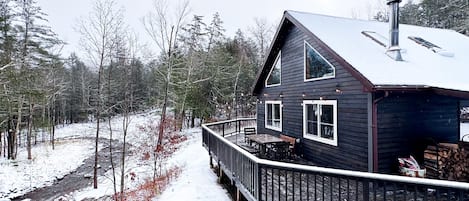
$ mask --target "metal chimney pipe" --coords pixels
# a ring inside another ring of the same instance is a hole
[[[402,61],[402,59],[399,44],[399,4],[402,0],[387,0],[387,5],[391,6],[390,7],[390,14],[389,18],[390,32],[389,30],[390,40],[388,46],[388,48],[386,54],[396,61]]]

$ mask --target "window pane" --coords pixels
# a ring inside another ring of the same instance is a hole
[[[267,120],[266,124],[268,125],[272,125],[272,104],[267,104]]]
[[[312,105],[310,104],[306,106],[307,120],[307,133],[310,134],[318,136],[317,135],[317,128],[318,130],[317,119],[318,109],[317,105]]]
[[[281,74],[281,57],[279,56],[275,63],[270,75],[267,81],[267,85],[269,85],[280,84]]]
[[[333,140],[334,132],[333,126],[327,125],[321,125],[321,137],[324,138]]]
[[[318,127],[317,122],[309,121],[308,120],[307,129],[307,134],[315,135],[315,136],[319,135],[317,133],[317,129]]]
[[[333,124],[333,106],[331,105],[321,105],[322,111],[321,119],[321,123]]]
[[[273,105],[274,107],[274,112],[273,110],[274,115],[274,119],[276,120],[280,120],[280,104],[275,104]]]
[[[335,76],[334,69],[330,64],[325,61],[322,57],[307,44],[305,44],[305,61],[306,79],[320,78],[325,77],[331,77]]]
[[[276,127],[280,128],[280,120],[274,120],[273,122],[273,126]]]

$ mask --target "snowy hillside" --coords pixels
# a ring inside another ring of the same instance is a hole
[[[17,197],[44,186],[53,185],[57,180],[61,180],[66,175],[72,173],[80,166],[93,164],[83,164],[85,159],[94,156],[94,147],[95,123],[80,123],[56,129],[57,144],[56,149],[52,150],[50,144],[41,144],[33,148],[33,161],[26,160],[26,150],[19,150],[18,160],[12,161],[0,158],[0,199]],[[216,177],[209,167],[209,158],[207,152],[201,145],[201,128],[184,130],[180,134],[184,136],[186,140],[176,146],[175,152],[162,162],[167,171],[177,166],[179,177],[172,178],[166,190],[153,198],[157,200],[212,200],[217,201],[230,200],[226,191],[217,184]],[[126,158],[125,178],[125,186],[126,192],[135,190],[153,176],[153,160],[144,159],[145,147],[152,141],[152,137],[148,130],[158,119],[155,111],[133,115],[128,131],[127,142],[131,145],[128,149],[133,153]],[[57,199],[68,200],[99,199],[108,197],[114,194],[111,169],[99,178],[98,190],[91,187],[92,179],[89,179],[90,183],[87,187],[65,194],[57,194]],[[116,117],[111,122],[114,139],[123,140],[122,129],[123,117]],[[110,134],[108,124],[104,121],[100,136],[109,139]],[[117,174],[117,184],[121,176]],[[106,145],[100,144],[101,149]],[[116,172],[121,172],[117,167]]]

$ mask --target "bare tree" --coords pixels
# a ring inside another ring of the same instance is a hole
[[[255,25],[254,26],[249,28],[249,31],[252,37],[253,37],[258,50],[258,62],[262,62],[267,52],[274,33],[274,26],[270,23],[269,23],[267,19],[263,18],[254,18]]]
[[[173,52],[176,48],[179,33],[189,12],[189,4],[187,0],[178,6],[180,7],[173,10],[169,8],[169,3],[165,0],[153,0],[153,11],[147,14],[142,20],[148,34],[158,47],[161,52],[164,56],[164,60],[166,64],[166,68],[163,91],[163,101],[161,117],[158,134],[157,145],[155,150],[155,154],[163,149],[162,143],[167,117],[167,111],[169,92],[169,87],[171,82],[172,70],[174,66],[175,59],[173,56]],[[156,167],[156,158],[155,160],[155,169]],[[175,13],[168,13],[173,12]]]
[[[102,84],[101,82],[104,66],[109,63],[109,55],[114,44],[113,40],[115,35],[121,27],[123,23],[123,9],[116,9],[116,3],[112,0],[96,0],[92,10],[88,17],[79,22],[77,29],[81,36],[81,43],[91,62],[98,70],[98,77],[96,103],[96,128],[95,151],[94,177],[93,188],[98,188],[97,180],[98,158],[98,145],[100,125],[100,113],[102,109],[101,101]]]

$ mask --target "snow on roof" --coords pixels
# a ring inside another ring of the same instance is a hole
[[[297,20],[350,64],[376,86],[387,85],[418,85],[465,91],[469,91],[469,37],[450,30],[431,28],[400,24],[399,29],[399,45],[402,50],[402,57],[404,61],[395,61],[385,54],[386,48],[361,33],[367,31],[375,32],[379,35],[389,38],[389,24],[381,22],[360,20],[336,17],[293,11],[286,12]],[[412,40],[408,37],[419,37],[441,48],[442,52],[436,53],[427,47]]]

